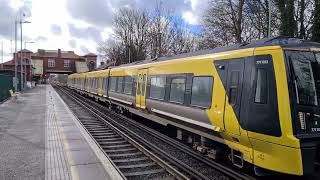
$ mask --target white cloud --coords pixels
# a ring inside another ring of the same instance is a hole
[[[191,9],[186,11],[182,12],[182,18],[183,18],[185,22],[189,23],[191,25],[198,25],[200,24],[200,20],[202,16],[206,9],[206,7],[208,4],[209,0],[185,0],[185,3],[190,3],[191,7]]]
[[[183,12],[182,17],[184,20],[185,21],[189,24],[192,25],[197,25],[198,23],[198,17],[190,11],[185,11],[187,12]]]
[[[35,44],[28,44],[27,48],[33,51],[40,49],[54,49],[73,50],[78,54],[89,52],[97,53],[97,49],[99,42],[113,38],[112,18],[116,11],[123,7],[140,8],[138,9],[150,10],[155,8],[156,0],[67,0],[0,0],[0,42],[4,41],[5,60],[9,60],[13,57],[10,55],[11,49],[11,45],[10,40],[14,39],[14,20],[18,18],[19,12],[23,11],[26,15],[26,20],[31,21],[31,24],[23,24],[23,34],[24,40],[35,41]],[[201,17],[202,8],[206,6],[208,0],[163,0],[163,5],[168,8],[174,10],[176,15],[181,16],[184,21],[191,25],[195,25],[199,24],[199,17]],[[18,51],[21,45],[18,42]]]

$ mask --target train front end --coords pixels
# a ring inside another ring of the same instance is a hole
[[[317,173],[320,171],[320,46],[315,43],[313,46],[305,48],[306,47],[300,48],[284,48],[284,52],[286,59],[287,71],[287,75],[291,107],[293,127],[293,132],[296,138],[298,138],[300,142],[302,163],[303,165],[303,174],[305,175]]]

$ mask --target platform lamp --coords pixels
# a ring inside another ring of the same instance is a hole
[[[23,59],[22,55],[23,47],[22,48],[23,43],[22,36],[23,38],[22,33],[22,24],[27,23],[32,23],[28,21],[22,21],[22,19],[21,17],[19,24],[20,22],[20,37],[21,35],[20,40],[21,45],[20,43],[21,47],[19,48],[21,49],[20,54],[20,62],[21,66],[20,70],[21,70],[20,74],[21,82],[21,92],[23,89],[25,81],[24,83],[23,79],[23,73],[22,75],[23,69]]]

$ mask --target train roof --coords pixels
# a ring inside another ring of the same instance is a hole
[[[250,42],[251,43],[242,43],[224,47],[220,47],[212,49],[196,51],[196,52],[187,53],[170,56],[161,57],[153,59],[150,59],[138,61],[131,63],[125,64],[118,66],[114,66],[110,68],[112,68],[128,66],[141,64],[145,64],[155,62],[165,61],[168,60],[184,58],[188,57],[204,55],[230,51],[244,49],[250,48],[254,48],[268,46],[279,46],[285,48],[292,48],[297,47],[301,48],[306,47],[311,47],[320,48],[320,43],[310,41],[296,38],[292,38],[281,36],[276,36],[278,37],[266,38],[262,39]]]

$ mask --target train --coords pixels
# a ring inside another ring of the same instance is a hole
[[[77,73],[68,76],[68,87],[82,94],[103,102],[108,106],[121,112],[128,112],[173,129],[178,139],[192,144],[195,149],[214,159],[218,159],[222,156],[229,160],[231,164],[239,168],[252,167],[256,175],[263,175],[273,173],[278,173],[302,176],[313,174],[319,171],[320,159],[320,43],[293,38],[283,37],[274,37],[225,47],[166,57],[139,61],[93,72]]]

